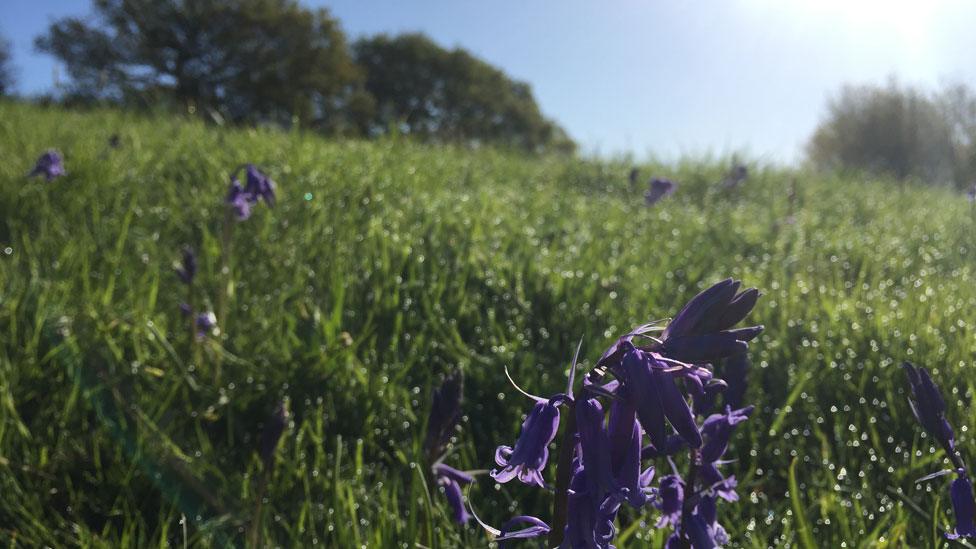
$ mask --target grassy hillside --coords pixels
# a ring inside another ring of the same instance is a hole
[[[650,209],[626,189],[627,166],[421,146],[403,142],[329,142],[299,133],[218,129],[186,121],[99,112],[83,114],[0,102],[0,541],[7,546],[149,546],[244,543],[260,500],[262,542],[284,546],[467,547],[487,544],[483,531],[455,528],[441,499],[425,485],[419,464],[430,391],[452,368],[466,373],[464,416],[450,463],[465,469],[488,468],[497,443],[512,444],[530,402],[511,389],[502,372],[505,365],[525,388],[545,395],[559,390],[578,338],[590,366],[618,334],[648,319],[667,317],[704,286],[731,275],[765,292],[750,319],[767,327],[750,351],[754,363],[748,396],[758,411],[738,432],[729,451],[744,499],[719,510],[736,546],[796,545],[799,511],[823,547],[920,546],[938,543],[950,519],[944,479],[918,487],[913,480],[941,467],[942,457],[911,419],[900,361],[908,359],[931,368],[946,395],[964,457],[976,450],[965,424],[976,426],[972,406],[976,307],[974,222],[966,200],[943,190],[757,170],[737,193],[715,188],[725,166],[690,163],[644,170],[679,181],[678,193]],[[222,202],[231,171],[246,161],[261,165],[279,185],[279,203],[234,226],[229,274],[221,275]],[[178,307],[187,292],[171,268],[184,244],[199,251],[197,302],[217,308],[228,277],[233,281],[220,336],[195,345]],[[470,494],[480,515],[495,525],[514,513],[548,515],[543,491],[481,478]],[[293,424],[282,440],[271,481],[265,483],[256,447],[262,427],[285,395],[290,401]],[[653,510],[631,529],[632,509],[622,512],[620,547],[661,545]],[[49,182],[24,177],[39,154],[52,146],[65,153],[68,176]],[[790,179],[797,189],[795,223],[787,223]],[[788,471],[794,458],[798,495],[788,493]]]

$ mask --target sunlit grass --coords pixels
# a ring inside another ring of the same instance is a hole
[[[85,114],[0,103],[0,522],[0,541],[13,546],[183,546],[185,517],[188,544],[243,545],[263,474],[256,447],[261,428],[285,395],[294,413],[265,496],[260,539],[271,546],[468,547],[487,543],[482,531],[454,528],[442,499],[423,481],[421,446],[430,390],[444,372],[460,367],[466,374],[464,416],[451,465],[477,470],[490,466],[495,444],[511,443],[529,403],[505,386],[504,365],[530,391],[547,394],[559,389],[578,339],[590,366],[615,336],[639,322],[668,316],[702,287],[731,275],[765,292],[750,320],[767,326],[752,346],[753,376],[747,400],[759,406],[729,449],[743,501],[719,509],[736,546],[799,545],[801,532],[824,547],[921,546],[937,543],[948,521],[943,480],[917,487],[913,480],[938,468],[942,458],[911,420],[900,363],[905,358],[929,367],[943,387],[965,457],[974,441],[963,425],[976,425],[971,407],[976,295],[972,212],[964,199],[946,190],[756,169],[736,193],[716,188],[726,165],[690,162],[644,170],[679,182],[678,193],[649,209],[626,188],[629,166],[414,145],[406,142],[328,142],[307,134],[209,128],[193,122],[101,111]],[[229,174],[243,162],[259,163],[280,185],[277,208],[260,208],[234,231],[233,291],[221,335],[195,354],[178,306],[186,291],[171,270],[183,244],[197,248],[200,264],[198,296],[214,302],[220,289],[221,205]],[[471,492],[479,513],[495,525],[516,511],[547,516],[545,494],[481,477]],[[39,154],[51,146],[64,152],[68,175],[50,183],[24,177]],[[621,517],[622,546],[660,546],[664,537],[627,510]],[[788,223],[790,179],[798,191],[795,223]],[[799,495],[788,493],[792,460]],[[212,382],[217,362],[222,370],[219,387]]]

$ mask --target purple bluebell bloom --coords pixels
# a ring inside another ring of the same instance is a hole
[[[636,508],[642,507],[647,501],[647,488],[654,476],[654,466],[652,466],[641,472],[641,429],[636,420],[636,414],[632,405],[623,399],[615,399],[611,405],[608,430],[611,462],[617,485],[625,490],[627,502]]]
[[[717,511],[714,498],[704,494],[700,499],[693,513],[683,519],[682,529],[687,535],[693,549],[709,549],[726,544],[729,540],[727,533],[717,521]]]
[[[727,358],[724,362],[723,368],[721,372],[722,378],[727,383],[727,389],[723,392],[724,399],[724,403],[734,409],[742,407],[745,396],[745,392],[747,387],[748,375],[751,365],[748,353],[741,353]]]
[[[538,401],[524,420],[521,431],[514,448],[507,446],[499,446],[495,453],[495,461],[500,468],[491,470],[490,476],[500,483],[505,483],[517,477],[522,483],[544,487],[545,483],[541,473],[548,463],[549,451],[548,446],[557,433],[559,424],[559,413],[558,404],[551,401]]]
[[[737,482],[734,475],[725,478],[718,469],[716,463],[712,463],[704,463],[698,469],[706,492],[711,493],[729,502],[733,502],[738,501],[739,497],[736,491],[737,486]]]
[[[233,213],[238,221],[243,221],[249,218],[251,214],[251,210],[250,201],[246,192],[244,191],[236,177],[232,177],[229,189],[225,202]]]
[[[63,159],[59,151],[53,149],[49,149],[40,156],[36,162],[35,166],[28,175],[29,178],[38,175],[43,175],[48,182],[66,174],[63,163]]]
[[[463,390],[463,375],[457,370],[445,378],[441,385],[433,392],[431,409],[428,417],[424,448],[430,462],[433,462],[440,458],[461,416],[461,402]]]
[[[703,363],[715,361],[744,352],[748,349],[748,342],[756,337],[763,329],[762,325],[736,329],[730,328],[745,318],[755,305],[760,293],[753,288],[737,293],[741,283],[730,278],[716,284],[700,293],[688,302],[662,333],[661,343],[651,349],[664,356],[684,363]]]
[[[470,484],[474,481],[474,477],[462,471],[460,471],[442,463],[437,463],[432,469],[437,485],[444,490],[445,497],[452,511],[452,517],[455,522],[462,525],[467,523],[471,517],[466,508],[463,499],[461,486]]]
[[[265,201],[268,206],[275,206],[275,184],[269,177],[252,164],[245,165],[246,179],[245,193],[249,201],[253,203],[261,199]]]
[[[951,483],[950,494],[956,521],[956,527],[953,532],[945,534],[948,539],[955,539],[969,537],[976,537],[976,503],[973,496],[972,486],[968,478],[964,476],[960,476]]]
[[[205,312],[196,315],[195,324],[197,331],[197,338],[202,340],[216,328],[217,324],[216,315],[211,311]]]
[[[575,408],[579,438],[579,446],[582,459],[582,464],[586,471],[589,484],[588,491],[596,497],[608,493],[618,494],[620,490],[613,473],[611,461],[610,442],[608,434],[604,426],[604,413],[602,405],[594,398],[576,400]]]
[[[268,469],[273,465],[275,454],[280,440],[288,424],[289,414],[287,401],[282,399],[279,403],[274,412],[265,426],[262,432],[259,444],[259,453],[266,469]]]
[[[728,408],[724,414],[714,414],[705,419],[701,431],[705,442],[701,449],[701,460],[707,463],[719,461],[727,449],[734,427],[741,422],[746,421],[753,411],[755,406],[750,406],[734,411]]]
[[[676,184],[668,179],[661,179],[655,178],[650,181],[648,191],[644,194],[646,206],[650,206],[656,203],[662,199],[672,194],[676,189]]]
[[[913,398],[909,398],[909,404],[914,415],[923,428],[939,441],[951,455],[955,455],[955,442],[953,430],[945,416],[946,406],[939,390],[924,367],[916,367],[906,361],[902,366],[905,370],[909,381]]]
[[[175,270],[176,274],[180,281],[187,285],[191,284],[195,276],[197,269],[197,264],[195,255],[191,247],[184,247],[182,251],[182,263]]]
[[[659,485],[657,506],[662,513],[660,518],[657,523],[658,528],[670,525],[675,526],[680,522],[682,510],[684,502],[684,493],[685,485],[682,479],[676,474],[672,474],[661,477]]]
[[[192,315],[192,307],[187,303],[181,302],[178,306],[182,315],[184,316],[188,316]]]
[[[577,459],[574,463],[574,471],[571,482],[567,510],[568,517],[560,549],[601,549],[613,547],[610,544],[616,532],[613,522],[620,507],[619,501],[614,498],[602,498],[589,490],[590,483],[587,471]]]
[[[640,350],[627,341],[620,346],[623,351],[623,355],[620,365],[615,371],[620,373],[629,398],[635,408],[641,423],[655,447],[663,448],[666,444],[666,429],[664,423],[665,417],[692,448],[701,447],[702,440],[698,427],[687,401],[675,383],[673,373],[667,371],[668,364],[661,361],[655,353]]]

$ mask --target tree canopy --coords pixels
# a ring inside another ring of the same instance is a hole
[[[63,60],[72,79],[68,93],[78,97],[119,101],[171,101],[184,108],[214,111],[233,121],[290,123],[293,118],[307,125],[335,128],[366,124],[354,119],[364,104],[369,117],[368,102],[361,97],[361,74],[349,55],[347,41],[337,21],[325,10],[307,10],[293,0],[94,0],[94,19],[65,18],[53,23],[46,34],[37,38],[36,48]]]
[[[528,150],[572,150],[575,146],[562,129],[542,115],[528,84],[511,79],[500,70],[461,49],[446,50],[421,34],[404,34],[396,36],[380,35],[359,40],[353,46],[354,57],[365,73],[366,89],[375,100],[375,114],[370,130],[374,133],[382,133],[391,129],[426,139],[501,144]]]
[[[429,140],[502,145],[530,151],[574,151],[575,145],[560,127],[542,115],[529,86],[461,49],[446,50],[420,34],[363,38],[351,49],[339,24],[325,9],[308,10],[293,0],[93,0],[94,13],[92,18],[67,18],[56,21],[35,42],[37,48],[63,61],[71,80],[63,94],[65,99],[156,106],[168,104],[241,123],[299,124],[329,133],[379,135],[391,130]]]
[[[970,184],[975,174],[971,171],[976,164],[976,151],[973,146],[976,138],[976,101],[966,86],[956,86],[935,94],[928,94],[892,81],[886,86],[846,86],[829,104],[827,115],[808,142],[807,151],[809,158],[817,167],[835,169],[859,169],[903,178],[914,177],[930,182],[945,183],[952,182],[960,186]]]
[[[11,45],[9,41],[0,36],[0,96],[6,95],[10,93],[15,81],[13,68],[11,62]]]

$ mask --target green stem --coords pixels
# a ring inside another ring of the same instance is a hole
[[[568,503],[568,494],[572,473],[572,463],[576,446],[575,442],[577,426],[574,403],[570,402],[567,406],[568,410],[567,417],[561,442],[556,474],[556,482],[551,529],[549,539],[549,547],[558,547],[563,541],[565,526],[567,521]]]

